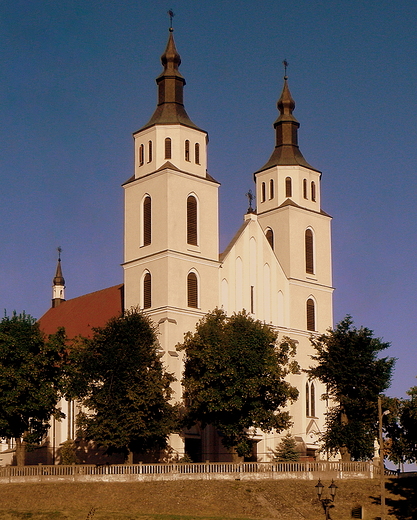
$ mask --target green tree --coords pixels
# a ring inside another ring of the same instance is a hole
[[[326,421],[326,430],[322,437],[323,448],[333,453],[340,452],[342,460],[364,460],[372,458],[374,454],[374,442],[378,434],[378,420],[377,403],[378,395],[389,387],[393,368],[395,362],[394,358],[377,358],[379,353],[389,347],[389,343],[385,343],[373,336],[373,332],[365,327],[355,328],[351,317],[347,316],[333,330],[329,329],[326,334],[311,338],[311,342],[317,353],[312,359],[317,363],[307,371],[312,378],[316,378],[326,385],[328,392],[322,397],[330,400]]]
[[[203,317],[197,325],[195,333],[187,333],[184,343],[176,348],[186,352],[185,366],[183,378],[184,396],[188,404],[185,423],[189,426],[198,422],[204,427],[209,424],[217,428],[222,436],[223,445],[229,449],[235,449],[239,456],[250,455],[251,447],[249,428],[259,428],[266,433],[275,428],[279,433],[290,425],[290,417],[288,411],[282,411],[288,401],[295,401],[299,392],[285,380],[286,374],[298,372],[298,365],[291,359],[295,354],[295,344],[288,337],[277,346],[277,333],[269,326],[254,319],[244,312],[227,317],[222,310],[217,309]]]
[[[295,438],[288,432],[281,440],[276,449],[274,453],[275,455],[275,460],[278,462],[296,462],[300,459],[300,454],[297,448],[297,444]]]
[[[173,376],[165,371],[159,356],[156,330],[149,317],[136,310],[127,311],[120,317],[111,319],[104,327],[94,329],[93,339],[81,339],[74,349],[72,355],[76,372],[71,375],[72,397],[77,397],[86,410],[78,416],[79,429],[85,439],[95,441],[97,445],[106,448],[107,453],[122,453],[126,460],[133,452],[142,453],[166,447],[168,435],[175,430],[176,407],[169,403],[171,396],[170,384],[175,380]]]
[[[25,446],[39,443],[47,432],[51,416],[58,419],[64,416],[57,407],[61,394],[64,362],[66,353],[65,334],[63,328],[46,340],[34,318],[24,313],[18,315],[14,312],[12,317],[4,316],[0,322],[0,437],[14,438],[16,442],[16,460],[18,465],[25,465]]]
[[[385,428],[387,438],[385,443],[388,447],[388,458],[397,465],[407,462],[412,463],[417,461],[417,387],[413,387],[406,393],[411,397],[407,399],[390,398],[387,407],[390,411]]]

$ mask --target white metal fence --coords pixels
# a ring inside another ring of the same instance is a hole
[[[379,474],[379,468],[371,462],[334,462],[320,461],[318,462],[297,462],[291,463],[267,462],[228,463],[224,462],[151,464],[142,463],[130,465],[119,464],[105,465],[58,465],[12,466],[0,467],[0,482],[43,480],[118,480],[165,480],[195,478],[215,479],[220,478],[307,478],[312,479],[324,473],[331,478],[373,478]]]

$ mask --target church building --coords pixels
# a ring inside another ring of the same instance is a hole
[[[158,92],[157,106],[149,121],[134,134],[134,174],[123,185],[125,195],[123,284],[66,301],[64,297],[65,282],[62,274],[60,258],[54,282],[52,306],[40,320],[41,328],[48,333],[55,332],[58,326],[65,326],[69,337],[89,335],[92,327],[103,326],[110,317],[120,314],[121,310],[139,306],[158,325],[162,358],[167,370],[175,374],[174,400],[180,401],[183,352],[178,352],[175,347],[206,313],[220,306],[229,315],[244,309],[256,319],[271,325],[278,331],[279,339],[288,336],[297,342],[297,360],[302,369],[308,368],[313,352],[309,339],[311,334],[324,332],[332,326],[331,217],[321,209],[321,173],[306,161],[298,146],[299,124],[293,114],[295,105],[285,76],[278,104],[278,116],[274,123],[275,146],[266,162],[254,173],[257,206],[254,210],[251,203],[241,226],[226,249],[219,254],[218,183],[207,171],[208,134],[191,120],[184,106],[183,95],[185,80],[179,70],[181,60],[170,28],[167,46],[161,58],[163,70],[156,80]],[[302,455],[308,457],[317,456],[319,434],[324,428],[325,402],[319,398],[324,391],[320,383],[311,381],[303,371],[297,375],[289,375],[289,382],[299,389],[299,399],[289,407],[293,423],[290,433],[295,437]],[[180,457],[187,453],[195,460],[230,461],[216,433],[209,428],[202,432],[195,428],[171,438],[172,451]],[[63,410],[68,417],[51,428],[53,451],[68,438],[73,438],[76,403],[63,403]],[[253,431],[254,458],[260,461],[270,461],[282,435]]]

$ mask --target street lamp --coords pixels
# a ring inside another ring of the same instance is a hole
[[[330,516],[329,512],[330,508],[335,506],[330,505],[334,502],[337,488],[337,485],[334,483],[334,479],[328,489],[330,490],[330,494],[331,498],[322,498],[324,486],[319,478],[319,480],[316,486],[318,499],[321,503],[323,507],[325,512],[325,516],[326,520],[330,520]]]

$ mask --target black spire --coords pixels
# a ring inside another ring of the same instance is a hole
[[[147,128],[156,124],[180,124],[200,130],[190,119],[184,107],[183,100],[183,88],[186,83],[185,80],[179,71],[179,66],[181,63],[181,59],[174,42],[172,23],[169,29],[169,36],[166,48],[161,57],[161,62],[163,66],[163,70],[156,80],[158,87],[158,102],[156,110],[150,120],[140,130]]]
[[[274,124],[275,132],[275,148],[268,162],[261,168],[257,171],[262,171],[274,166],[283,165],[300,165],[315,170],[317,170],[307,163],[298,147],[298,129],[300,125],[296,118],[292,115],[295,108],[295,102],[291,95],[288,85],[288,78],[286,74],[288,63],[284,60],[285,72],[283,90],[277,104],[278,109],[280,113]]]

